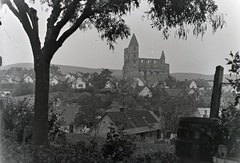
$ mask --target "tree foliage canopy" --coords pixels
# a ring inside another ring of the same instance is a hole
[[[103,69],[100,74],[96,73],[93,73],[91,77],[90,82],[93,87],[97,89],[101,89],[105,87],[108,81],[111,80],[112,76],[112,71],[111,71],[108,69]]]
[[[77,29],[84,30],[95,27],[100,34],[101,38],[106,40],[110,47],[113,48],[113,44],[118,38],[122,38],[130,36],[130,29],[124,21],[123,16],[131,12],[133,8],[138,8],[140,4],[140,0],[40,0],[41,4],[48,4],[48,9],[51,13],[49,18],[47,20],[47,28],[44,47],[50,44],[50,40],[54,40],[56,44],[52,50],[55,52],[69,36],[77,30]],[[145,12],[146,16],[152,21],[151,27],[155,27],[163,33],[164,38],[169,38],[172,28],[177,28],[175,34],[181,38],[187,38],[187,34],[191,26],[195,35],[204,34],[207,29],[207,23],[211,24],[213,31],[215,31],[219,28],[222,28],[225,23],[222,15],[216,15],[218,8],[214,0],[147,0],[147,3],[151,6],[149,10]],[[25,0],[2,0],[1,3],[6,4],[9,8],[21,22],[27,34],[30,35],[34,33],[38,34],[37,12],[34,8],[30,7]],[[64,33],[60,30],[68,23],[70,23],[69,27]],[[30,0],[31,3],[35,3],[36,0]]]
[[[152,22],[152,27],[156,27],[157,29],[162,30],[165,37],[166,38],[169,36],[170,28],[177,28],[175,35],[183,38],[187,38],[187,34],[189,31],[188,27],[189,25],[193,27],[193,34],[197,35],[200,34],[204,34],[207,29],[206,21],[212,25],[213,31],[216,31],[217,28],[222,28],[225,22],[224,21],[222,15],[214,15],[218,8],[213,0],[166,0],[148,0],[149,3],[154,4],[151,8],[147,13],[149,17]]]

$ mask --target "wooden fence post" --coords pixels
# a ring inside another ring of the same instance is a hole
[[[211,103],[210,114],[210,118],[218,118],[219,114],[220,103],[221,97],[221,90],[223,79],[223,72],[224,68],[221,66],[217,66],[216,69],[214,77],[214,83],[212,93]]]

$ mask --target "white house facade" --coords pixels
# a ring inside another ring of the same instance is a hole
[[[34,83],[35,82],[34,78],[27,74],[27,76],[26,74],[23,80],[25,83]]]
[[[143,97],[147,96],[152,97],[152,93],[148,87],[146,86],[142,89],[143,90],[139,92],[139,96],[143,96]]]

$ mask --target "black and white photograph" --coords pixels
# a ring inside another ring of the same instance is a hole
[[[240,18],[240,0],[0,0],[0,163],[240,163]]]

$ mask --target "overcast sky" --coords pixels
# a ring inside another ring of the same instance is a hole
[[[150,21],[142,20],[143,11],[147,9],[147,5],[144,5],[138,10],[133,11],[126,19],[127,24],[131,27],[131,34],[135,33],[139,44],[141,58],[160,58],[161,51],[164,50],[166,58],[166,62],[170,64],[170,72],[189,72],[207,74],[214,74],[216,65],[221,65],[225,67],[225,74],[230,67],[226,67],[226,63],[225,59],[231,50],[235,53],[240,50],[240,0],[216,0],[219,7],[219,13],[224,13],[226,22],[227,22],[226,27],[213,35],[210,28],[203,38],[200,37],[196,38],[189,34],[188,40],[180,40],[172,36],[167,40],[162,39],[160,32],[150,26]],[[94,68],[122,69],[124,48],[128,46],[131,37],[123,40],[117,40],[114,51],[110,50],[105,41],[102,41],[95,29],[83,32],[79,30],[71,36],[56,53],[52,61],[53,64],[58,64]],[[0,13],[1,20],[3,24],[0,27],[0,54],[3,58],[3,65],[7,65],[17,63],[32,63],[33,59],[28,39],[19,22],[6,8],[2,8]],[[43,36],[45,32],[45,28],[44,21],[41,21],[41,15],[46,15],[47,13],[43,11],[39,11],[40,22],[40,34]]]

